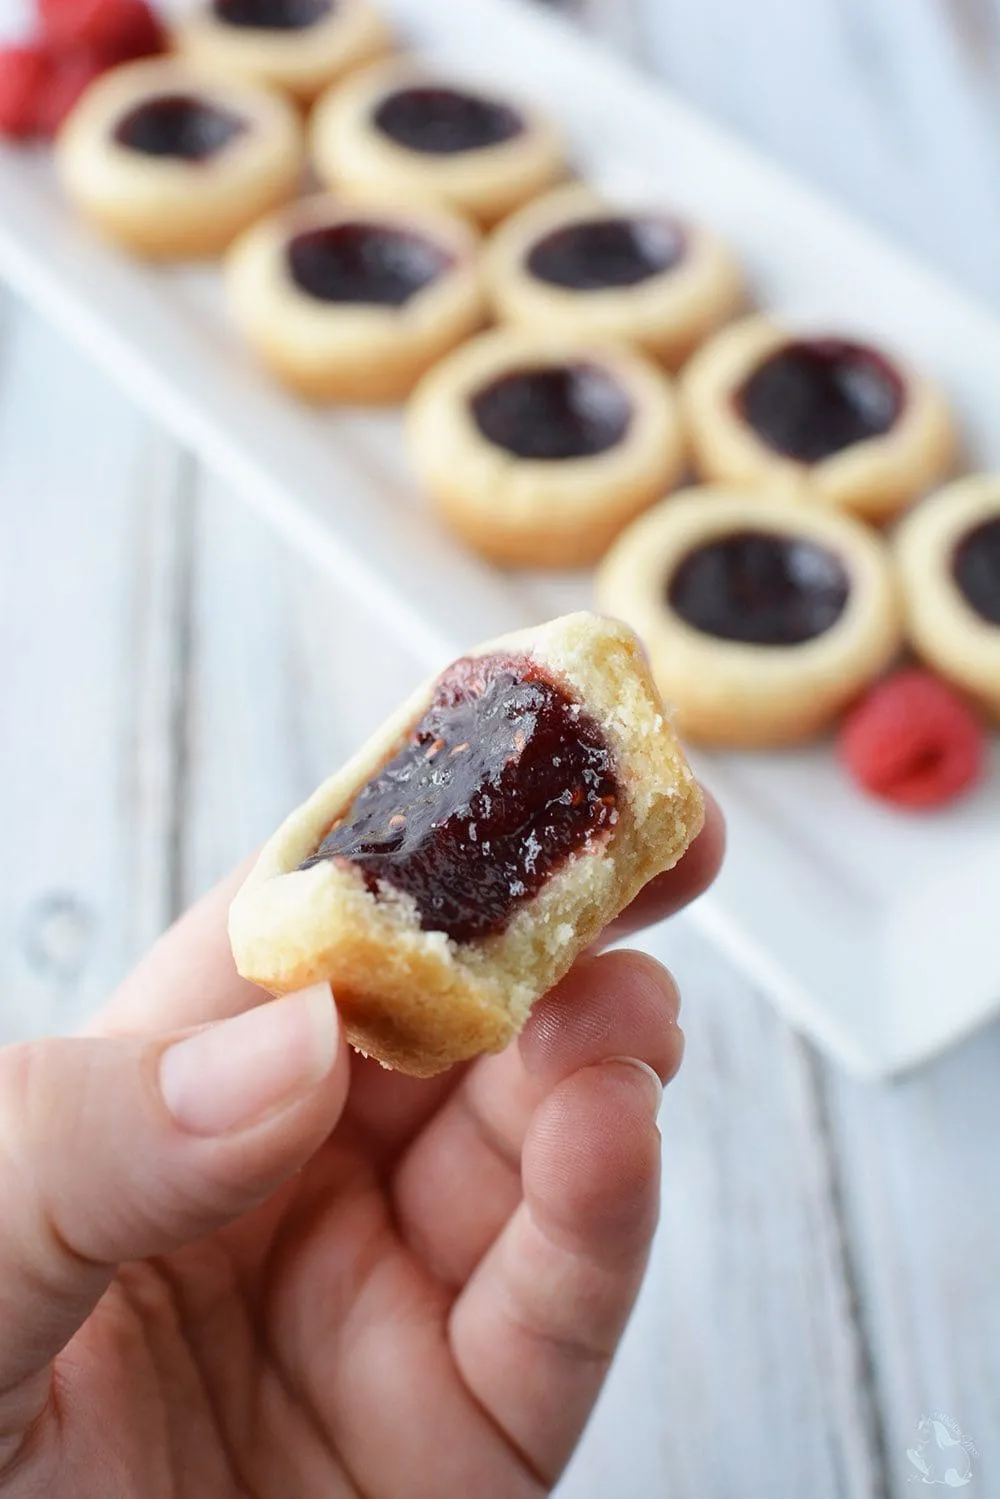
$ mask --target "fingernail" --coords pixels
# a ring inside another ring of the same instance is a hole
[[[336,1053],[338,1033],[337,1018],[329,986],[317,985],[300,993],[267,1003],[177,1042],[163,1054],[160,1064],[160,1086],[165,1105],[182,1130],[200,1136],[222,1135],[248,1127],[312,1090],[331,1070]]]
[[[634,1069],[641,1074],[645,1082],[648,1095],[651,1116],[655,1121],[658,1116],[664,1089],[660,1078],[651,1066],[642,1060],[633,1057],[623,1056],[617,1056],[607,1059],[611,1062]]]

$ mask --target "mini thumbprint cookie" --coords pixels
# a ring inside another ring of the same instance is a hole
[[[700,475],[706,479],[760,483],[846,510],[877,524],[886,521],[947,473],[955,454],[955,433],[946,403],[940,391],[914,370],[872,346],[837,336],[801,336],[756,315],[720,332],[697,353],[685,371],[682,396],[691,442]]]
[[[254,226],[236,242],[226,262],[226,285],[235,321],[269,368],[296,392],[316,401],[380,402],[401,400],[430,366],[482,325],[486,315],[478,267],[478,234],[467,222],[430,205],[394,210],[318,196],[293,205]]]
[[[411,64],[392,62],[368,69],[326,93],[317,103],[312,122],[312,155],[319,177],[332,187],[411,200],[435,201],[468,214],[483,224],[494,224],[565,174],[564,146],[560,132],[546,116],[519,102],[422,71]]]
[[[59,173],[72,202],[101,230],[140,254],[155,258],[197,258],[220,253],[240,230],[294,193],[303,166],[301,127],[294,108],[281,96],[245,83],[218,81],[167,58],[132,63],[106,73],[88,89],[61,129],[57,146]]]
[[[1000,475],[979,475],[956,481],[921,503],[904,519],[895,536],[896,553],[903,585],[909,635],[916,650],[934,668],[981,701],[1000,720]]]
[[[515,328],[486,332],[444,360],[419,384],[410,404],[407,427],[410,452],[418,476],[443,520],[477,551],[501,563],[554,568],[584,567],[598,558],[623,525],[676,484],[684,462],[682,433],[671,384],[655,365],[628,347],[596,344],[585,339],[534,335]]]
[[[174,32],[178,49],[195,63],[224,76],[234,76],[282,89],[306,103],[344,74],[384,54],[391,46],[391,31],[379,11],[366,0],[204,0],[181,20]]]
[[[417,691],[343,768],[333,774],[269,841],[230,910],[230,938],[239,973],[278,994],[320,982],[332,985],[349,1043],[390,1067],[427,1077],[482,1052],[498,1052],[523,1028],[532,1004],[565,974],[575,959],[657,874],[675,865],[703,826],[703,799],[660,703],[638,640],[619,623],[580,613],[480,646]]]
[[[749,747],[777,746],[802,740],[820,732],[894,658],[901,641],[900,611],[887,547],[876,533],[846,515],[798,506],[754,492],[721,488],[687,489],[643,516],[620,537],[598,572],[597,595],[601,609],[630,623],[645,641],[660,691],[675,707],[679,730],[704,743]]]
[[[705,338],[738,312],[744,300],[743,278],[730,251],[706,229],[654,208],[626,211],[611,207],[586,186],[572,185],[557,189],[521,210],[497,230],[487,252],[486,269],[490,292],[498,318],[542,331],[620,340],[635,344],[672,369],[676,369]]]

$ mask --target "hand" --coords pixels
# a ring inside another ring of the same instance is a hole
[[[224,921],[238,875],[193,908],[158,944],[83,1038],[37,1042],[0,1051],[0,1495],[83,1499],[342,1499],[519,1498],[547,1493],[570,1455],[597,1395],[640,1282],[658,1212],[658,1079],[671,1078],[682,1056],[676,993],[668,974],[650,958],[624,951],[585,958],[536,1009],[518,1045],[427,1083],[408,1079],[346,1054],[328,989],[260,1005],[260,992],[234,975]],[[613,934],[671,913],[710,883],[722,853],[721,821],[716,812],[680,867],[650,885]]]

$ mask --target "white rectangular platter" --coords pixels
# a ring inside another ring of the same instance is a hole
[[[164,423],[230,480],[343,589],[364,600],[432,670],[479,639],[590,602],[587,577],[518,577],[490,570],[452,544],[425,513],[406,470],[397,416],[306,410],[257,371],[226,322],[215,274],[209,270],[158,271],[134,264],[92,238],[61,201],[46,155],[0,150],[0,274],[80,342]],[[826,744],[784,755],[698,755],[697,767],[725,805],[730,825],[729,861],[716,889],[693,908],[695,918],[804,1031],[858,1075],[887,1077],[929,1057],[1000,1010],[1000,750],[994,741],[992,776],[957,808],[929,817],[908,816],[867,801],[845,780]],[[708,221],[740,249],[760,302],[794,318],[884,341],[935,374],[949,390],[963,424],[971,466],[1000,469],[1000,321],[554,18],[511,0],[386,0],[407,42],[458,72],[538,99],[568,126],[579,167],[614,198],[659,200]]]

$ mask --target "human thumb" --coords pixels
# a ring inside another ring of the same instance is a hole
[[[223,1225],[265,1199],[315,1152],[338,1120],[348,1089],[348,1061],[329,987],[318,986],[196,1031],[158,1038],[100,1037],[48,1040],[0,1049],[0,1433],[11,1430],[22,1389],[69,1340],[105,1291],[119,1263],[168,1252]]]

